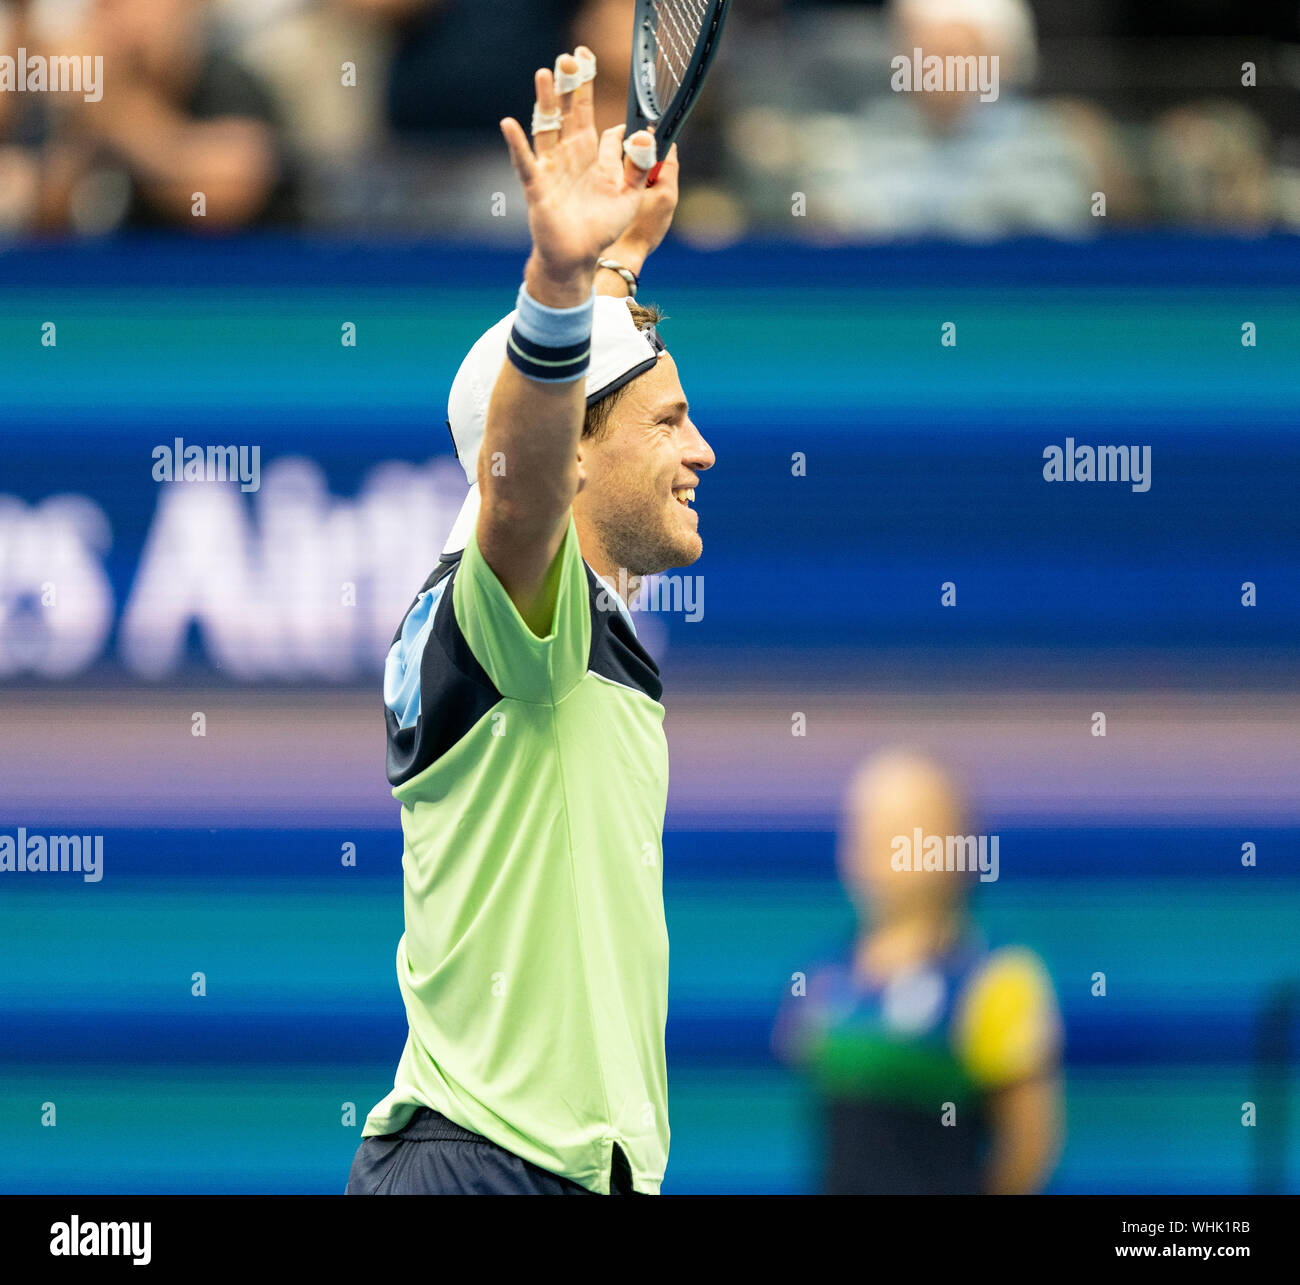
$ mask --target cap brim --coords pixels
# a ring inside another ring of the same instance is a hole
[[[481,504],[481,495],[479,485],[475,483],[470,486],[468,494],[454,523],[442,551],[442,557],[463,551],[475,527]]]

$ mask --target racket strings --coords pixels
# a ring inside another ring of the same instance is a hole
[[[661,105],[665,107],[685,82],[698,38],[707,20],[709,0],[656,0],[658,55],[656,59],[656,90]],[[669,92],[664,93],[665,81],[669,83]]]

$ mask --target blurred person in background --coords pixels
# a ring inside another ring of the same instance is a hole
[[[291,213],[291,185],[277,136],[274,108],[269,93],[250,70],[208,42],[203,0],[89,0],[80,27],[47,35],[48,44],[104,57],[103,99],[89,104],[73,94],[50,102],[41,179],[40,225],[47,230],[101,234],[116,230],[170,227],[194,231],[228,231],[281,220]],[[196,193],[203,193],[202,217],[196,211]]]
[[[510,103],[533,70],[538,50],[565,48],[578,0],[315,0],[273,0],[279,12],[264,19],[258,0],[219,0],[241,35],[241,52],[269,76],[304,167],[300,205],[308,222],[350,235],[371,232],[468,237],[483,241],[526,242],[522,204],[513,200],[515,177],[500,144],[497,123],[503,103]],[[345,60],[355,67],[355,79],[341,88],[339,70]]]
[[[835,101],[821,104],[811,97],[785,122],[742,123],[744,137],[733,136],[735,150],[744,157],[762,147],[789,157],[784,173],[786,189],[807,193],[806,231],[850,238],[937,235],[976,239],[1019,233],[1077,234],[1093,229],[1090,200],[1096,181],[1091,152],[1049,104],[1026,100],[1021,89],[1033,78],[1037,54],[1033,14],[1025,0],[894,0],[885,10],[889,33],[882,47],[875,15],[842,10],[816,21],[840,48],[867,51],[871,60],[855,77],[873,91],[846,110],[842,63],[832,44],[802,52],[827,83],[836,83]],[[982,102],[979,89],[893,89],[892,59],[900,55],[912,61],[915,49],[924,57],[998,58],[997,98]],[[772,135],[789,137],[773,149]]]
[[[214,32],[243,64],[252,70],[273,95],[283,145],[292,153],[296,172],[340,162],[376,145],[383,129],[387,75],[392,43],[387,7],[378,0],[211,0]]]
[[[822,1185],[825,1194],[1033,1193],[1045,1185],[1061,1146],[1063,1111],[1059,1064],[1062,1031],[1052,984],[1036,955],[1022,948],[989,949],[971,916],[969,898],[977,874],[959,870],[903,868],[901,840],[969,835],[968,808],[942,766],[913,752],[888,750],[865,763],[852,781],[839,853],[840,875],[859,916],[859,933],[846,955],[809,972],[805,994],[786,999],[772,1037],[777,1056],[811,1075],[823,1118],[825,1152]]]
[[[574,38],[580,32],[586,45],[596,56],[598,65],[602,70],[596,81],[595,114],[597,129],[602,131],[626,121],[635,0],[583,0],[573,23]]]
[[[842,224],[857,232],[936,233],[977,237],[1022,232],[1069,233],[1090,228],[1089,198],[1094,187],[1086,152],[1075,144],[1047,105],[1026,100],[1019,90],[1033,78],[1037,54],[1033,15],[1025,0],[895,0],[890,11],[894,34],[893,53],[911,57],[918,48],[924,57],[998,57],[998,97],[982,102],[978,89],[880,93],[854,121],[853,169],[843,174],[838,213]]]
[[[1229,101],[1209,101],[1184,105],[1162,114],[1152,126],[1150,171],[1156,194],[1157,213],[1165,220],[1185,226],[1263,233],[1276,223],[1279,215],[1278,196],[1269,129],[1253,111]]]
[[[538,49],[563,49],[568,25],[577,11],[577,0],[395,0],[345,0],[354,11],[372,14],[387,21],[394,37],[387,89],[388,121],[395,134],[411,139],[435,134],[442,143],[459,134],[464,143],[497,149],[501,106],[533,73]],[[447,75],[446,68],[459,68],[459,74]]]
[[[0,237],[26,232],[35,222],[38,204],[40,165],[38,149],[39,127],[31,96],[0,91]],[[27,0],[11,0],[0,4],[0,52],[14,57],[18,48],[33,48],[34,44],[28,18],[30,5]]]

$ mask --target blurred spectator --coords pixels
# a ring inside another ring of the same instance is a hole
[[[1069,236],[1143,222],[1248,232],[1300,225],[1300,136],[1294,126],[1294,76],[1287,57],[1297,18],[1264,21],[1218,0],[1187,8],[1162,0],[1158,14],[1134,0],[1086,9],[1058,0],[810,0],[749,0],[733,6],[717,62],[681,139],[684,184],[673,233],[702,247],[767,233],[829,242],[923,236],[982,238],[1031,233]],[[624,119],[635,0],[146,0],[0,0],[0,48],[104,55],[106,99],[85,105],[65,95],[0,95],[0,234],[167,226],[192,231],[239,229],[289,219],[349,236],[371,232],[460,237],[522,246],[528,233],[497,123],[504,114],[528,120],[533,71],[581,41],[598,54],[597,121],[602,130]],[[892,58],[925,54],[998,58],[998,95],[992,102],[954,88],[891,91]],[[207,216],[193,218],[190,201],[203,191]],[[1247,59],[1259,74],[1248,87],[1240,70]],[[1092,209],[1096,192],[1106,195],[1105,219]]]
[[[10,93],[0,93],[0,236],[11,235],[29,230],[35,220],[39,193],[39,152],[36,145],[38,141],[29,99]],[[28,19],[28,4],[25,0],[0,5],[0,52],[13,51],[29,45],[32,39]]]
[[[822,1113],[825,1147],[822,1189],[829,1194],[1030,1193],[1042,1188],[1057,1160],[1062,1124],[1059,1017],[1051,983],[1036,955],[1018,947],[990,951],[972,920],[968,902],[975,876],[966,869],[945,869],[948,839],[970,834],[969,811],[941,766],[921,756],[893,750],[866,762],[851,786],[839,857],[841,877],[860,917],[859,936],[844,956],[809,972],[805,995],[793,995],[784,1005],[772,1040],[778,1055],[812,1075]],[[941,843],[938,869],[930,865],[930,842]]]
[[[229,20],[238,29],[245,58],[268,71],[306,169],[302,202],[308,221],[346,234],[387,233],[456,236],[515,242],[526,236],[522,202],[516,202],[517,184],[497,123],[504,114],[531,119],[533,72],[571,46],[566,27],[578,0],[540,0],[522,7],[509,0],[276,0],[280,13],[259,24],[254,0],[221,0]],[[346,85],[340,76],[344,62],[356,70]]]
[[[100,234],[118,228],[180,227],[200,231],[228,231],[287,216],[290,186],[275,129],[275,115],[269,94],[250,71],[207,41],[201,0],[91,0],[79,31],[45,38],[49,44],[103,56],[105,85],[102,100],[86,104],[79,95],[48,97],[39,218],[42,228]],[[203,217],[196,217],[196,197],[202,193]]]
[[[457,133],[470,142],[495,146],[500,143],[497,123],[503,115],[516,113],[519,98],[528,94],[536,67],[551,63],[565,48],[565,30],[576,8],[573,0],[437,0],[348,0],[355,9],[375,12],[392,22],[395,38],[388,87],[388,114],[391,127],[400,137],[436,136],[444,142]]]
[[[1020,90],[1034,75],[1037,53],[1031,12],[1024,0],[896,0],[889,11],[893,27],[888,56],[957,57],[998,58],[997,99],[982,102],[978,88],[888,92],[890,72],[867,79],[878,87],[854,112],[816,116],[801,122],[794,187],[807,193],[809,218],[825,222],[836,234],[868,237],[929,234],[988,237],[1020,232],[1075,233],[1091,229],[1090,197],[1095,185],[1087,151],[1075,142],[1050,107],[1024,99]]]
[[[1149,218],[1151,213],[1149,186],[1139,160],[1142,131],[1124,127],[1099,105],[1082,98],[1068,97],[1052,100],[1051,108],[1061,127],[1087,158],[1095,190],[1105,196],[1105,225],[1130,224]]]
[[[362,0],[213,0],[215,25],[242,62],[254,70],[273,95],[286,146],[305,167],[330,165],[380,145],[385,127],[387,80],[393,40],[385,7]]]
[[[598,71],[594,104],[597,129],[602,131],[626,122],[635,0],[584,0],[572,24],[567,48],[584,43],[596,55]]]
[[[1151,170],[1156,190],[1158,212],[1163,219],[1185,226],[1216,227],[1242,232],[1262,232],[1274,223],[1278,211],[1268,133],[1260,119],[1241,105],[1218,101],[1184,106],[1162,114],[1154,123],[1151,144]]]

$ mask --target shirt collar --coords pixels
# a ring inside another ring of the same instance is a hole
[[[637,636],[636,627],[626,604],[613,585],[601,575],[592,569],[592,575],[608,593],[617,606],[620,613],[632,631],[634,636]]]

